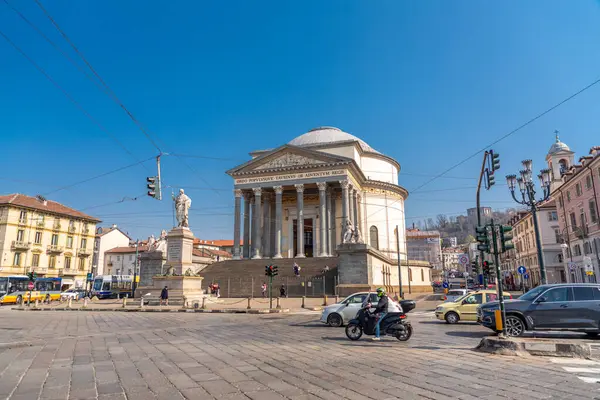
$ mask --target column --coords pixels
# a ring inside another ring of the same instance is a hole
[[[239,188],[234,191],[235,198],[234,207],[234,234],[233,259],[240,259],[240,246],[241,224],[241,200],[242,192]]]
[[[332,226],[332,195],[331,188],[328,188],[326,194],[326,231],[327,229],[326,236],[326,252],[328,256],[332,256],[333,253],[332,248],[332,231],[333,233]]]
[[[357,227],[359,226],[358,211],[358,192],[355,188],[354,190],[353,188],[352,193],[353,213],[352,217],[354,226]]]
[[[274,258],[282,258],[281,252],[282,230],[282,200],[283,186],[276,186],[273,188],[275,191],[275,239]]]
[[[331,256],[335,255],[335,252],[338,241],[337,240],[337,230],[338,232],[337,225],[338,221],[336,217],[337,213],[337,202],[336,200],[337,196],[336,192],[333,188],[330,190],[331,200],[331,210],[330,229],[331,227],[330,234],[330,254]]]
[[[250,259],[250,203],[251,195],[247,191],[244,195],[244,222],[243,245],[243,259]]]
[[[327,239],[327,227],[326,204],[326,192],[327,186],[326,182],[318,182],[317,185],[319,192],[319,216],[320,224],[319,257],[327,257],[327,245],[326,247]]]
[[[353,186],[349,183],[348,192],[348,214],[347,219],[353,224],[351,225],[355,225],[354,216],[354,198],[353,194],[354,190]]]
[[[342,188],[342,197],[341,201],[342,205],[342,232],[340,236],[342,239],[339,243],[343,243],[343,236],[346,230],[348,220],[349,198],[349,180],[341,180],[340,184]]]
[[[254,200],[252,213],[253,215],[253,225],[252,223],[253,231],[253,237],[252,246],[253,250],[252,259],[261,259],[261,238],[262,234],[261,229],[261,208],[262,210],[261,204],[262,192],[261,188],[253,188],[254,196]]]
[[[271,213],[271,197],[270,193],[265,193],[263,197],[263,250],[262,254],[263,258],[271,258],[270,240],[271,226],[271,221],[270,217]]]
[[[303,211],[304,204],[303,200],[304,186],[303,184],[297,184],[295,185],[297,192],[297,252],[295,256],[298,258],[305,258],[304,247],[304,209]]]

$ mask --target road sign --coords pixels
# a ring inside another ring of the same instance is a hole
[[[87,281],[89,282],[93,281],[93,274],[91,273],[87,273]]]
[[[469,258],[468,254],[460,254],[458,257],[458,263],[464,266],[468,265],[469,263]]]
[[[526,273],[523,275],[524,279],[529,279],[529,275],[530,274]]]
[[[570,271],[574,271],[576,268],[576,264],[573,262],[568,262],[568,267]]]
[[[33,282],[29,282],[28,285],[28,290],[30,290],[30,291],[34,289],[34,284]]]
[[[527,269],[523,266],[519,266],[518,269],[518,273],[522,275],[523,274],[525,274],[526,270]]]
[[[443,287],[443,288],[447,289],[449,287],[448,282],[444,281],[442,285]]]
[[[464,272],[463,274],[464,278],[468,278],[469,277],[469,273],[468,272]]]

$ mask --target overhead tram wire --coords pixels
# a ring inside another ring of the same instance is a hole
[[[489,148],[498,143],[511,136],[527,126],[541,118],[554,110],[564,104],[586,91],[599,83],[600,83],[600,78],[594,81],[546,110],[509,132],[478,150],[459,162],[450,167],[441,173],[435,176],[419,186],[412,190],[412,192],[417,191],[432,182],[442,177],[447,173],[475,157]]]
[[[98,205],[81,208],[80,211],[84,211],[92,209],[99,208],[111,205],[123,203],[129,201],[136,201],[143,198],[147,198],[147,193],[145,192],[141,194],[134,197],[125,196],[120,200],[102,204]]]

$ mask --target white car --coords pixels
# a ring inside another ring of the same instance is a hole
[[[350,320],[354,318],[367,299],[374,305],[377,304],[378,300],[377,294],[373,292],[360,292],[349,296],[339,303],[324,307],[320,320],[322,322],[333,327],[339,327],[345,325]],[[411,300],[405,300],[401,301],[403,312],[408,312],[415,307],[415,302]],[[389,301],[393,301],[390,297]]]
[[[447,294],[443,297],[444,302],[453,302],[470,292],[470,290],[464,289],[450,289]]]
[[[70,288],[61,293],[61,300],[63,301],[67,300],[71,298],[76,301],[84,297],[86,293],[85,289],[79,288]]]

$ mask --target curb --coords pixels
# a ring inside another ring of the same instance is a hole
[[[480,343],[475,349],[479,351],[498,355],[521,356],[548,356],[561,357],[584,358],[591,358],[592,351],[589,343],[578,343],[558,342],[554,340],[540,339],[529,339],[525,340],[512,338],[487,337],[482,339]]]
[[[289,313],[291,309],[211,309],[157,309],[143,308],[145,309],[135,308],[126,309],[120,308],[93,308],[90,307],[86,308],[74,308],[70,309],[62,308],[54,308],[50,309],[38,308],[12,308],[12,310],[21,311],[52,311],[75,312],[158,312],[181,313],[215,313],[238,314],[259,314],[282,313]]]

